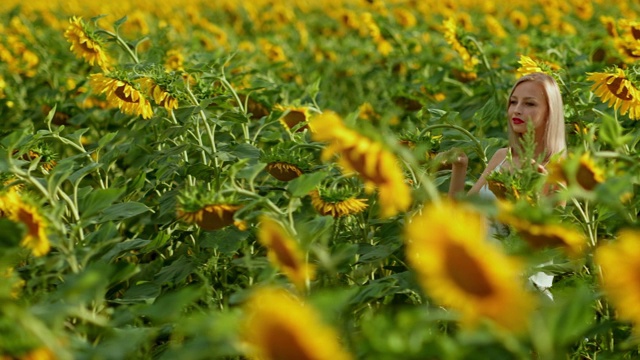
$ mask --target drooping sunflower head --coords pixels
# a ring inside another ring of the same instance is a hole
[[[153,115],[153,110],[149,101],[145,95],[140,90],[139,85],[135,82],[127,78],[127,75],[120,72],[114,72],[107,75],[98,73],[90,75],[90,84],[96,93],[105,93],[107,100],[112,106],[116,106],[124,113],[130,115],[141,116],[145,119],[150,119]]]
[[[237,201],[233,195],[224,197],[217,193],[213,193],[205,189],[195,188],[190,188],[182,191],[178,197],[177,218],[182,221],[188,224],[195,224],[204,230],[211,231],[221,229],[232,224],[241,230],[245,230],[247,225],[241,220],[235,220],[235,214],[238,210],[242,209],[242,205]]]
[[[588,192],[594,190],[597,185],[605,182],[605,170],[598,165],[588,152],[584,152],[579,158],[571,154],[568,157],[559,159],[550,163],[548,167],[549,174],[547,182],[552,183],[563,183],[569,185],[577,185]]]
[[[71,43],[70,51],[71,49],[77,57],[82,58],[91,65],[96,65],[104,70],[108,68],[110,62],[100,38],[88,29],[86,25],[81,18],[76,18],[75,16],[69,20],[70,24],[64,34],[65,38]]]
[[[335,218],[358,214],[366,210],[368,206],[366,198],[358,198],[359,190],[353,186],[345,185],[347,186],[322,187],[312,190],[310,194],[312,205],[317,212],[322,215],[329,215]]]
[[[314,163],[314,157],[312,153],[300,147],[296,147],[296,143],[292,142],[283,142],[271,147],[266,150],[262,150],[260,156],[260,162],[267,164],[266,171],[275,178],[282,181],[289,181],[294,179],[303,174],[311,171]]]
[[[284,290],[270,287],[257,290],[251,297],[245,307],[246,315],[241,327],[241,336],[247,345],[246,354],[250,359],[274,360],[279,359],[296,359],[305,360],[316,359],[349,360],[353,358],[338,341],[339,337],[337,332],[325,323],[312,307]]]
[[[588,80],[595,83],[591,86],[591,91],[596,95],[601,98],[602,102],[608,103],[608,106],[620,111],[621,115],[629,114],[629,118],[633,120],[640,119],[640,92],[633,81],[623,69],[615,68],[615,69],[599,73],[588,73]]]
[[[525,201],[512,202],[500,201],[498,204],[498,209],[497,220],[512,227],[525,242],[528,248],[534,250],[540,250],[550,248],[555,248],[562,249],[568,256],[575,257],[581,255],[586,248],[587,240],[583,231],[569,225],[564,224],[555,217],[551,210],[538,206],[535,207]]]
[[[169,78],[161,76],[161,77],[154,78],[146,77],[139,80],[142,90],[147,96],[149,98],[153,99],[156,104],[164,108],[169,112],[170,112],[178,108],[178,99],[176,94],[175,83]]]

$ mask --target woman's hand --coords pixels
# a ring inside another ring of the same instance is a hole
[[[460,149],[454,148],[448,151],[438,154],[437,158],[442,165],[451,164],[453,167],[460,168],[464,167],[466,169],[468,162],[468,158],[466,154]]]

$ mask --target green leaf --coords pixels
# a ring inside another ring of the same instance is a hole
[[[69,176],[68,179],[70,182],[75,184],[77,181],[81,179],[89,173],[95,170],[100,167],[100,163],[90,163],[90,164],[76,171]]]
[[[112,261],[115,258],[119,255],[123,253],[131,250],[138,249],[142,248],[147,245],[151,242],[150,240],[140,239],[131,239],[133,240],[128,240],[121,242],[117,244],[110,250],[106,254],[102,256],[101,260],[108,262]]]
[[[200,247],[205,248],[213,248],[218,250],[222,253],[228,255],[235,254],[249,236],[249,232],[245,231],[241,231],[234,227],[228,227],[217,231],[202,232],[198,240]]]
[[[106,209],[104,211],[97,221],[101,223],[109,221],[119,221],[130,218],[143,213],[152,210],[144,204],[137,202],[128,202],[126,203],[121,203],[112,205]]]
[[[105,189],[96,189],[91,192],[78,203],[81,218],[87,219],[101,212],[118,200],[126,189],[122,188],[109,188]]]
[[[599,138],[605,143],[615,148],[619,147],[623,144],[622,139],[622,129],[620,125],[617,120],[613,117],[603,113],[601,113],[602,117],[602,122],[599,129]]]
[[[180,258],[169,265],[164,267],[157,273],[155,281],[161,284],[173,284],[178,283],[184,280],[187,276],[191,274],[195,268],[195,265],[184,257],[180,257]]]
[[[308,194],[312,190],[316,188],[329,174],[323,171],[319,171],[311,173],[304,174],[293,180],[289,182],[287,188],[293,196],[298,197],[302,197]]]
[[[151,302],[157,298],[161,293],[161,286],[154,282],[142,282],[144,283],[137,284],[129,288],[124,294],[121,299],[116,300],[116,302],[121,303],[138,303]]]
[[[0,217],[0,248],[6,249],[7,248],[13,248],[18,247],[22,239],[24,233],[26,229],[19,224],[8,219],[4,217]]]
[[[112,132],[102,136],[98,142],[98,147],[101,148],[102,148],[107,144],[113,140],[118,133],[117,130],[116,132]],[[126,15],[125,18],[126,20]]]
[[[260,155],[260,150],[254,146],[250,144],[245,143],[241,143],[234,148],[231,153],[236,156],[240,159],[248,158],[253,159],[258,159]]]
[[[183,313],[185,308],[199,299],[202,294],[202,289],[194,286],[188,286],[171,293],[165,294],[157,298],[154,303],[141,311],[140,314],[150,319],[158,324],[167,323],[178,321]]]

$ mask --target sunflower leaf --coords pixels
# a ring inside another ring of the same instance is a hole
[[[329,174],[323,171],[307,174],[303,174],[297,178],[289,182],[287,188],[293,196],[301,197],[306,195],[323,181]]]

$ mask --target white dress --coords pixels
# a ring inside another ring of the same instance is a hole
[[[541,271],[536,273],[528,278],[530,285],[538,289],[553,301],[553,296],[549,290],[552,285],[554,276]],[[495,236],[506,236],[505,231],[508,231],[505,225],[498,222],[493,221],[489,224],[487,237],[491,240],[498,241]],[[479,196],[489,200],[495,201],[497,198],[495,194],[490,190],[488,184],[485,184],[478,192]],[[496,166],[496,168],[492,171],[499,171],[502,165],[506,159]],[[552,264],[552,261],[538,265],[541,266]]]

